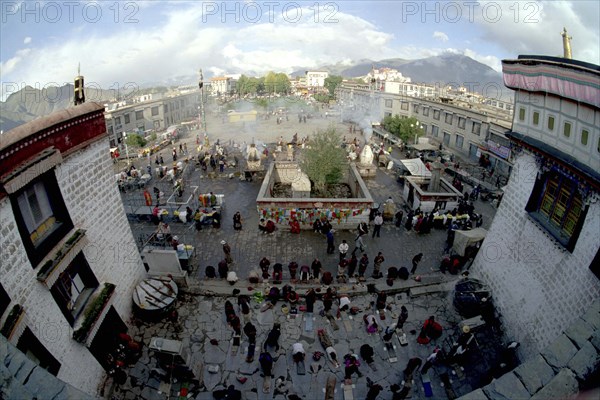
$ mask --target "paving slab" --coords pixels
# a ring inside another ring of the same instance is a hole
[[[566,329],[565,334],[570,340],[574,342],[578,349],[580,349],[587,343],[591,336],[594,331],[594,327],[581,318],[579,318],[575,321]]]
[[[553,369],[549,366],[541,355],[538,354],[517,367],[513,372],[518,376],[525,387],[531,395],[535,394],[538,391],[552,379],[555,375]]]
[[[592,374],[597,371],[600,366],[600,354],[596,348],[589,342],[586,342],[573,358],[568,362],[567,367],[572,370],[580,381],[587,381]]]
[[[531,400],[563,399],[570,399],[575,397],[579,391],[578,387],[579,387],[575,374],[567,368],[560,370],[560,371],[548,384],[533,396],[532,395]]]
[[[483,390],[490,399],[505,400],[522,399],[526,399],[530,397],[529,393],[517,376],[514,373],[510,372],[504,375],[483,388]]]
[[[556,371],[557,371],[566,366],[569,361],[577,352],[577,348],[569,339],[566,335],[562,334],[553,342],[542,351],[541,354],[550,366]]]

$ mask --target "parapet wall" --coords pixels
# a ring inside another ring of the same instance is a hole
[[[272,163],[267,172],[257,198],[257,210],[260,216],[274,221],[282,229],[289,227],[290,220],[297,219],[300,223],[302,229],[311,229],[316,218],[327,217],[335,229],[354,229],[361,222],[368,222],[370,211],[373,205],[373,200],[365,184],[354,165],[350,165],[348,171],[344,176],[343,182],[350,186],[353,198],[338,199],[330,198],[278,198],[272,197],[274,183],[280,182],[292,183],[294,179],[300,176],[297,163],[285,162],[279,167],[279,163]]]

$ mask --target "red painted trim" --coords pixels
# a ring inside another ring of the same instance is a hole
[[[107,135],[104,114],[102,111],[95,111],[88,114],[81,115],[71,119],[43,129],[0,151],[0,169],[2,176],[5,176],[17,166],[25,162],[47,148],[53,146],[60,151],[63,156],[68,154],[80,148],[84,144],[101,138]]]

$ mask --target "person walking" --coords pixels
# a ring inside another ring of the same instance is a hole
[[[362,237],[363,236],[359,234],[355,239],[355,247],[352,253],[353,256],[355,254],[357,250],[360,250],[361,253],[364,253],[364,243]]]
[[[422,259],[423,255],[423,253],[418,253],[420,254],[415,255],[412,260],[412,265],[411,274],[414,274],[416,270],[418,265]]]
[[[378,212],[373,220],[374,226],[372,237],[373,238],[375,238],[375,236],[380,237],[381,226],[383,225],[383,219],[382,214]]]
[[[221,243],[223,247],[223,250],[227,264],[232,264],[233,262],[233,260],[231,256],[231,249],[228,243],[224,240],[222,240]]]
[[[238,211],[234,214],[233,219],[233,224],[234,230],[238,231],[242,229],[242,219],[241,215],[239,211]]]
[[[262,275],[263,279],[267,279],[270,277],[269,270],[270,264],[270,260],[266,257],[264,257],[260,260],[259,265],[259,266],[262,272]]]
[[[334,252],[335,247],[334,246],[334,234],[333,236],[334,231],[335,230],[331,229],[327,232],[326,236],[327,240],[327,254],[333,254]]]
[[[339,252],[339,256],[340,262],[344,259],[349,249],[349,246],[346,240],[344,239],[338,248]]]

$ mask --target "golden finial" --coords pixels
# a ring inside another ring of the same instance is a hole
[[[563,38],[563,47],[564,53],[563,57],[569,59],[573,58],[572,57],[571,46],[570,41],[572,37],[567,35],[566,27],[565,29],[563,26],[563,32],[562,30],[561,35]]]

